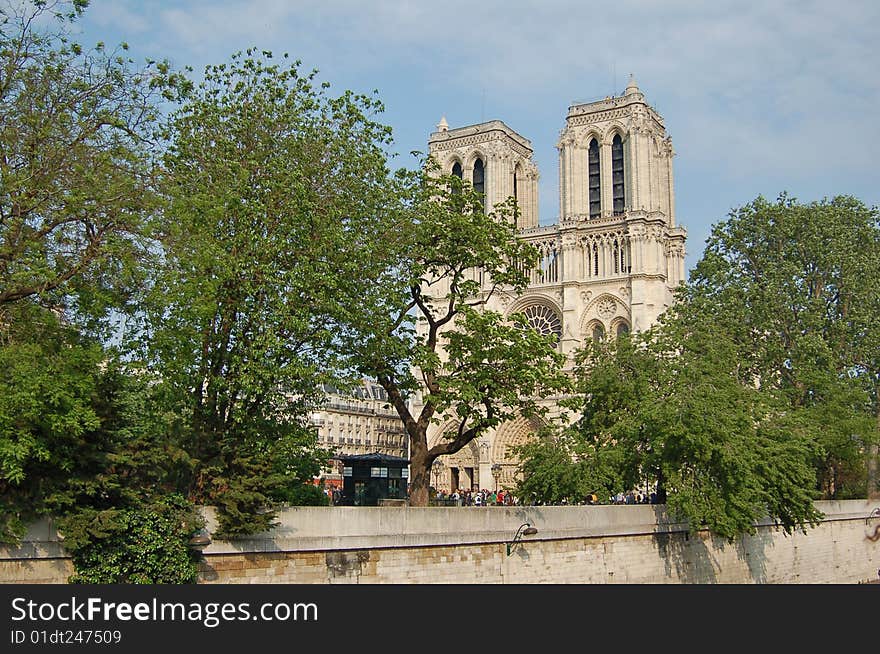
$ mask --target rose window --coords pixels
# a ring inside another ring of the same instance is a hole
[[[543,335],[554,334],[558,340],[562,333],[561,322],[557,314],[551,309],[542,305],[533,305],[526,308],[523,312],[527,319],[529,326]]]

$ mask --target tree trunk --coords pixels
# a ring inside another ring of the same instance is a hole
[[[662,469],[658,470],[657,477],[657,484],[656,488],[657,504],[666,504],[667,500],[667,492],[665,486],[665,481]]]
[[[430,471],[430,464],[427,457],[427,447],[419,447],[414,445],[411,453],[410,466],[410,477],[408,486],[409,492],[409,505],[423,507],[429,505]]]

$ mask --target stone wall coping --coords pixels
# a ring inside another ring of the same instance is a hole
[[[279,513],[279,525],[271,531],[245,538],[214,542],[203,550],[205,554],[226,554],[252,552],[315,551],[462,545],[510,542],[521,524],[528,523],[538,529],[538,533],[525,539],[535,541],[682,532],[688,530],[688,524],[674,521],[668,516],[664,505],[594,505],[588,506],[445,507],[291,507]],[[872,504],[866,500],[816,501],[816,507],[826,515],[824,521],[866,519]],[[204,510],[211,533],[217,528],[212,510],[208,507]],[[773,526],[773,520],[763,520],[756,526]]]
[[[669,519],[664,505],[594,505],[587,506],[441,507],[288,507],[278,513],[278,526],[268,532],[230,541],[216,540],[203,550],[208,555],[268,552],[345,550],[462,545],[510,542],[523,522],[538,528],[537,534],[525,537],[525,541],[537,541],[679,532],[686,531],[688,525]],[[53,519],[42,519],[32,525],[18,547],[0,546],[0,560],[68,558]],[[816,501],[816,507],[825,514],[824,521],[865,520],[879,502],[864,500]],[[204,507],[203,511],[209,533],[216,531],[217,525],[213,507]],[[757,526],[773,526],[773,520],[765,520]]]

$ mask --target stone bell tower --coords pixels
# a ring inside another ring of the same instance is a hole
[[[592,299],[600,292],[626,307],[628,327],[638,331],[649,328],[673,301],[672,291],[684,278],[685,230],[676,225],[673,180],[673,148],[662,118],[646,101],[632,76],[623,95],[570,106],[557,146],[559,153],[560,232],[573,246],[566,264],[567,277]],[[601,313],[588,317],[599,328],[609,321]],[[607,314],[611,304],[602,305]],[[613,289],[608,282],[618,282]]]
[[[558,143],[560,179],[560,216],[562,220],[606,218],[636,212],[663,216],[665,224],[671,228],[675,227],[672,163],[673,151],[662,117],[648,105],[632,76],[623,95],[593,102],[571,105]]]
[[[450,130],[444,116],[429,138],[429,153],[440,166],[442,173],[456,175],[466,181],[471,182],[476,190],[484,194],[486,213],[491,212],[495,205],[515,196],[520,212],[517,228],[522,229],[538,226],[538,170],[532,159],[533,151],[530,142],[499,120],[495,120],[465,127]]]
[[[673,148],[662,118],[650,105],[632,77],[622,95],[570,105],[557,146],[559,157],[559,220],[554,224],[539,224],[537,208],[537,169],[532,160],[532,144],[499,120],[450,129],[444,117],[429,138],[429,151],[444,173],[457,175],[485,194],[487,212],[510,196],[516,197],[522,214],[517,224],[519,238],[535,246],[540,256],[526,289],[518,293],[499,288],[490,298],[481,271],[474,271],[473,279],[482,283],[488,307],[506,316],[521,312],[535,329],[557,337],[559,351],[566,355],[567,367],[572,368],[577,352],[591,340],[606,340],[649,329],[674,301],[674,289],[683,281],[686,231],[676,223],[673,181]],[[515,447],[534,437],[542,425],[521,416],[493,430],[454,455],[442,457],[444,466],[434,471],[439,487],[483,487],[512,485],[518,473]],[[427,435],[431,446],[456,426],[454,421],[433,426]],[[544,401],[554,414],[559,408],[555,398]]]

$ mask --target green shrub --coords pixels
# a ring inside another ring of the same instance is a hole
[[[103,510],[85,509],[62,520],[60,524],[65,547],[72,557],[76,572],[68,579],[71,584],[179,584],[195,583],[198,573],[197,562],[200,555],[188,547],[189,538],[205,524],[193,505],[180,495],[170,495],[163,498],[137,507]]]

